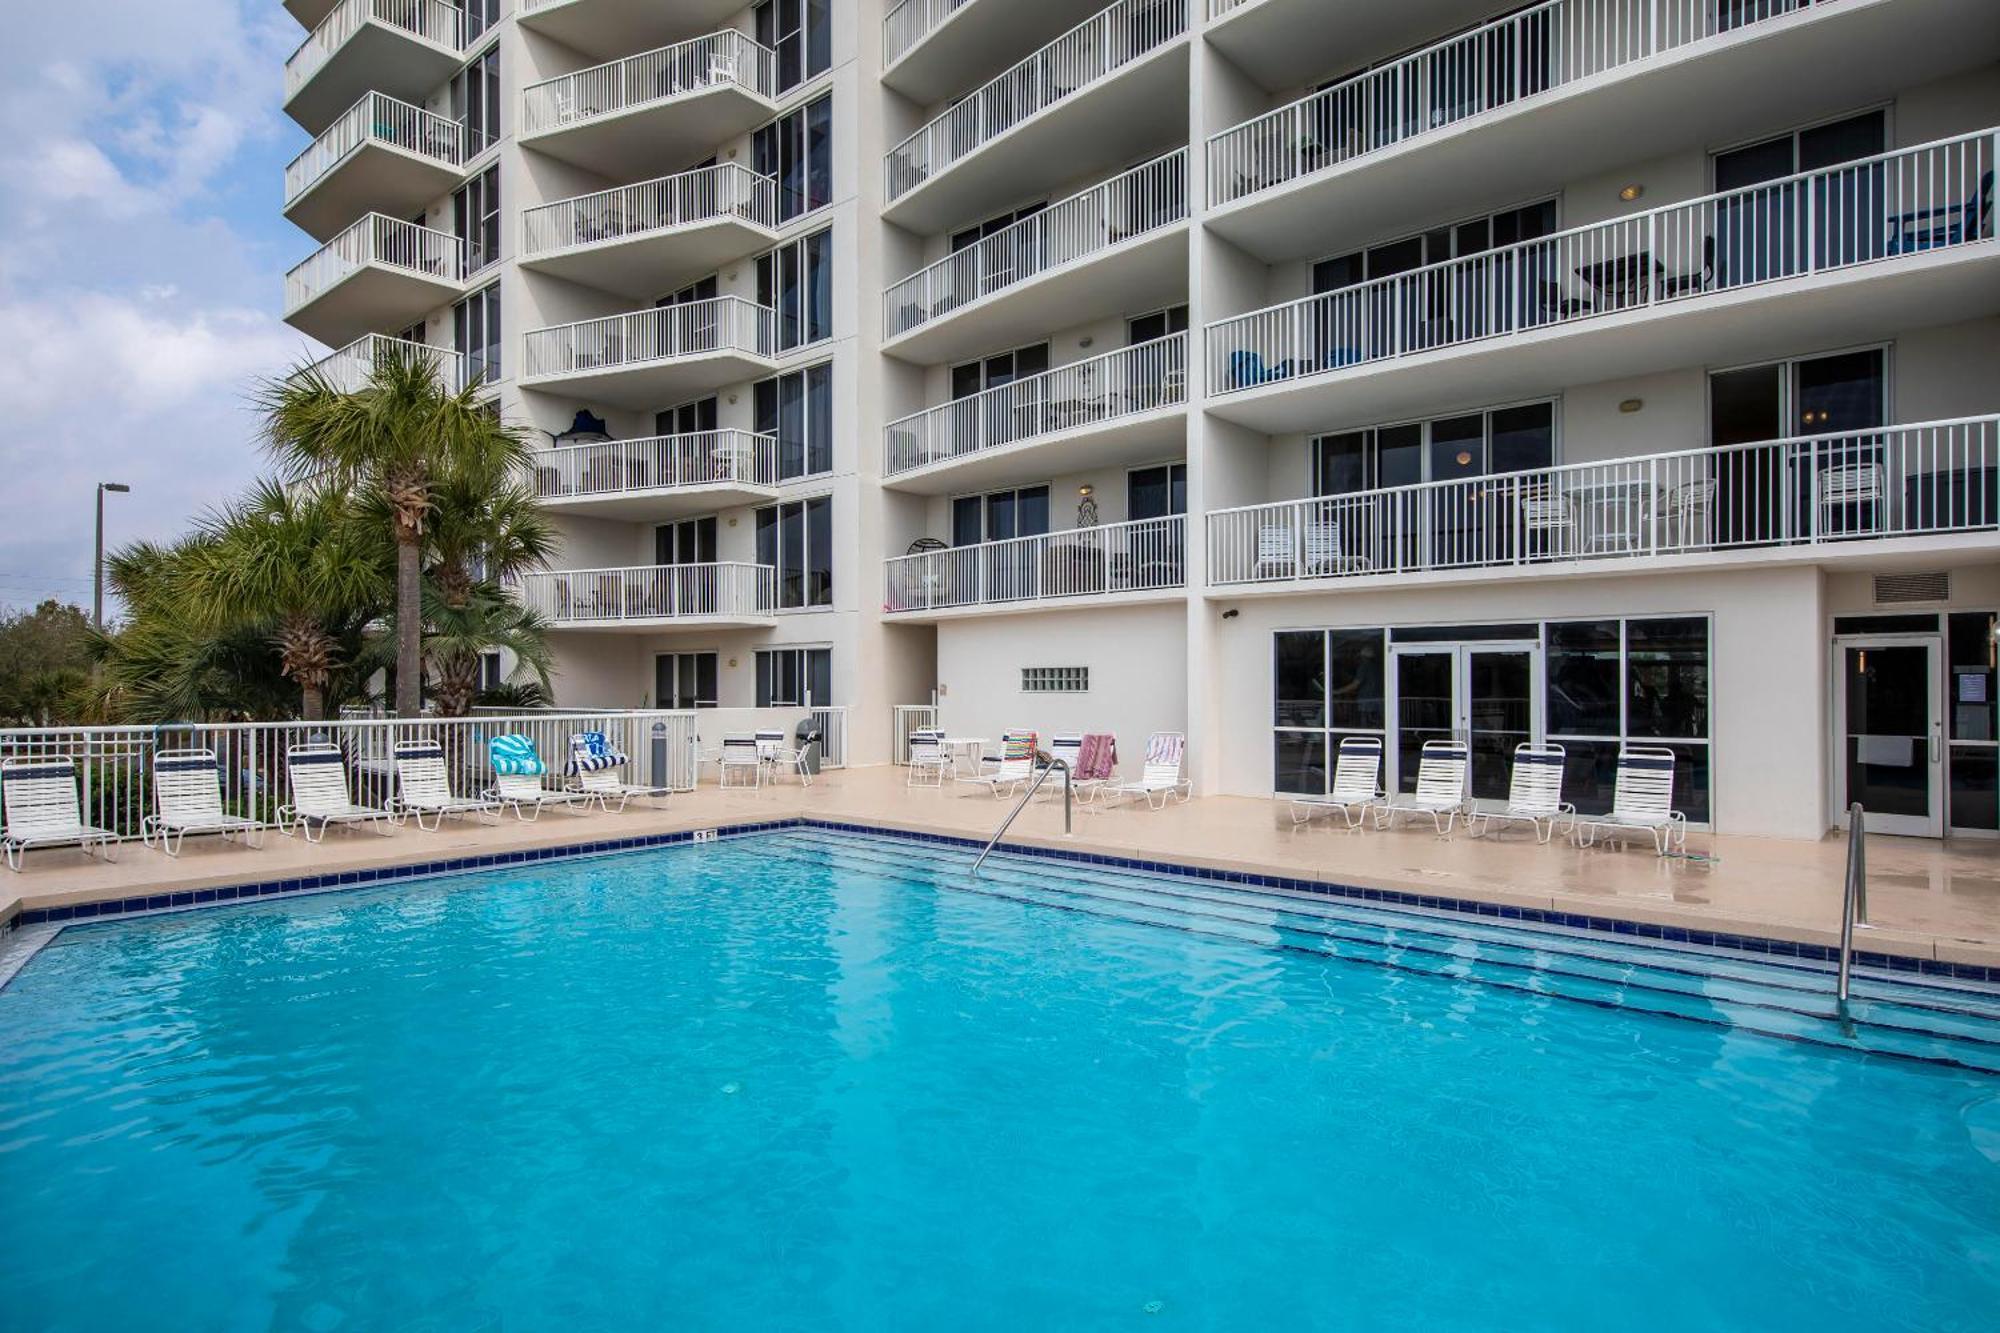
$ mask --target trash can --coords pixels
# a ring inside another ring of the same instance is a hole
[[[795,744],[800,754],[801,770],[812,775],[818,775],[821,770],[823,737],[820,729],[812,717],[799,721],[795,730]]]

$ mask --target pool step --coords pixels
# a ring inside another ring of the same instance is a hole
[[[1262,947],[1282,947],[1365,964],[1751,1030],[1864,1051],[1946,1061],[2000,1073],[2000,995],[1974,987],[1919,984],[1874,974],[1858,978],[1845,1022],[1836,1013],[1830,967],[1799,960],[1760,961],[1697,948],[1648,943],[1542,926],[1492,923],[1440,913],[1299,895],[1099,866],[996,854],[976,881],[969,877],[972,851],[944,845],[799,830],[770,840],[775,856],[946,890],[971,891],[1020,902],[1202,933]]]

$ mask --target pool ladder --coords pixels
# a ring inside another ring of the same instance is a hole
[[[1840,938],[1837,980],[1837,999],[1844,1012],[1849,998],[1854,932],[1857,926],[1869,926],[1866,893],[1865,814],[1862,804],[1855,802],[1850,806],[1849,839]]]
[[[983,849],[972,868],[971,875],[976,877],[985,862],[1021,811],[1034,796],[1051,772],[1060,771],[1063,779],[1064,831],[1066,835],[1073,833],[1072,787],[1070,766],[1068,762],[1038,754],[1039,767],[1027,788],[996,832]]]

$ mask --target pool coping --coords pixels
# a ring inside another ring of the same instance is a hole
[[[627,853],[798,828],[817,828],[977,850],[985,840],[889,824],[800,816],[416,861],[42,907],[19,906],[0,927],[0,940],[26,928],[71,924],[464,874],[468,872]],[[1712,948],[1746,956],[1830,963],[1838,960],[1838,947],[1771,935],[1652,922],[1595,913],[1537,907],[1179,861],[1148,859],[1020,840],[1005,844],[1003,854],[1116,868],[1333,899],[1419,909],[1495,921],[1558,927],[1617,938]],[[1854,965],[1883,973],[1980,984],[2000,984],[2000,966],[1877,950],[1855,950]]]

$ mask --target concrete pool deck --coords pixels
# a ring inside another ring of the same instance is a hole
[[[1107,855],[1309,880],[1823,945],[1836,945],[1847,843],[1838,836],[1817,843],[1694,834],[1688,850],[1714,860],[1659,859],[1646,839],[1619,849],[1541,846],[1519,830],[1500,838],[1436,837],[1427,824],[1349,833],[1337,818],[1294,829],[1285,803],[1250,798],[1205,797],[1154,812],[1143,805],[1077,806],[1074,836],[1063,835],[1060,799],[1038,799],[1017,821],[1007,841]],[[270,830],[260,851],[208,838],[189,841],[177,860],[135,843],[120,847],[115,865],[88,860],[72,848],[31,851],[25,872],[0,876],[0,923],[32,910],[468,856],[801,817],[984,840],[1011,805],[969,787],[907,790],[902,769],[873,768],[827,773],[809,790],[790,782],[757,790],[703,788],[674,796],[663,810],[636,804],[622,813],[577,815],[551,810],[536,823],[448,823],[439,833],[403,828],[332,829],[318,846]],[[1944,842],[1873,835],[1868,844],[1870,928],[1858,938],[1861,950],[1950,963],[2000,968],[2000,842]]]

